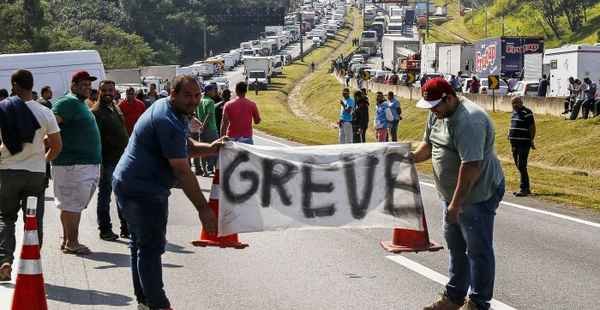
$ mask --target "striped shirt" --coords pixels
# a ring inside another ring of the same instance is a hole
[[[531,110],[525,107],[523,107],[513,112],[511,118],[511,125],[509,131],[509,140],[513,143],[531,143],[531,127],[535,122],[533,114]]]

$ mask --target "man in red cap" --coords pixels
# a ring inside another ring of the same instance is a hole
[[[489,309],[493,293],[495,273],[495,261],[493,247],[493,229],[495,212],[505,192],[505,184],[503,172],[495,151],[495,136],[493,124],[486,112],[478,105],[465,98],[457,96],[454,90],[446,80],[438,78],[428,81],[422,88],[423,99],[417,103],[417,107],[430,110],[423,142],[412,155],[417,163],[431,159],[436,187],[444,205],[444,234],[450,253],[449,280],[442,298],[423,310]],[[470,287],[468,302],[464,302]]]
[[[91,83],[97,79],[85,71],[78,71],[72,77],[71,92],[57,100],[52,109],[60,126],[63,145],[62,153],[52,162],[52,175],[54,182],[54,191],[57,204],[57,208],[61,210],[60,216],[63,227],[63,241],[61,248],[64,253],[73,254],[89,254],[90,250],[85,246],[79,243],[79,226],[81,213],[88,205],[96,189],[100,175],[101,153],[101,143],[99,130],[96,123],[95,118],[85,102],[91,91]]]

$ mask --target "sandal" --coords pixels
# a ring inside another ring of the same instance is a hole
[[[0,282],[8,281],[12,281],[11,280],[12,267],[10,263],[5,263],[0,266]]]
[[[83,255],[88,255],[92,253],[90,249],[84,245],[81,245],[81,244],[72,249],[65,245],[62,251],[64,254]]]

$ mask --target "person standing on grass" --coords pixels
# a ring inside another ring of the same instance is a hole
[[[189,138],[189,125],[188,120],[200,102],[201,90],[193,76],[184,75],[174,78],[171,96],[157,101],[142,115],[134,129],[127,147],[117,166],[113,175],[113,187],[119,207],[127,222],[130,234],[131,267],[133,286],[139,309],[170,309],[171,305],[165,293],[162,272],[162,254],[165,253],[170,190],[178,184],[195,208],[203,229],[210,233],[217,233],[217,218],[210,208],[189,165],[189,158],[216,154],[223,143],[220,139],[210,145],[196,142]]]
[[[342,94],[343,98],[339,101],[340,105],[339,128],[339,144],[347,144],[352,143],[353,139],[352,126],[352,113],[355,107],[355,102],[350,96],[350,91],[348,88],[344,88]]]
[[[392,117],[391,114],[390,109],[388,105],[382,92],[376,92],[376,107],[374,123],[374,128],[376,133],[376,137],[378,142],[386,142],[387,140],[388,121]]]
[[[102,147],[102,162],[97,199],[97,220],[100,240],[111,241],[117,240],[119,236],[113,232],[110,214],[110,207],[112,191],[112,176],[116,166],[122,155],[128,143],[129,137],[125,124],[123,114],[114,103],[114,96],[116,92],[114,81],[106,80],[100,82],[99,89],[99,100],[91,110],[94,115],[99,129]],[[117,205],[118,216],[120,223],[120,238],[128,238],[129,234],[126,222]]]
[[[516,97],[511,100],[513,111],[511,117],[511,124],[508,135],[511,146],[514,162],[520,174],[520,192],[513,192],[514,196],[521,197],[527,196],[531,194],[529,177],[527,169],[528,158],[530,149],[535,149],[534,141],[536,133],[535,119],[532,111],[523,105],[523,101],[521,97]]]
[[[353,143],[366,143],[366,134],[370,120],[369,117],[369,104],[368,100],[361,91],[356,91],[354,94],[354,99],[356,106],[352,114],[352,123],[354,134],[353,139]]]
[[[52,111],[32,99],[32,90],[34,83],[33,75],[28,70],[18,70],[11,75],[11,84],[16,96],[0,100],[0,259],[0,281],[10,281],[16,243],[15,236],[15,223],[17,219],[19,210],[25,211],[28,196],[37,197],[36,213],[38,226],[38,238],[41,246],[43,239],[44,192],[47,183],[46,170],[46,162],[54,159],[61,152],[62,144],[59,127]],[[47,136],[48,151],[44,141]]]
[[[402,118],[402,111],[400,103],[397,99],[392,91],[389,91],[387,99],[387,104],[392,114],[392,121],[388,123],[389,132],[389,136],[392,142],[398,142],[397,136],[399,123]]]
[[[430,109],[423,141],[411,156],[417,164],[431,159],[435,184],[444,206],[443,230],[449,251],[449,279],[442,297],[432,304],[423,308],[425,310],[489,309],[494,290],[495,268],[495,259],[493,245],[494,218],[505,191],[505,181],[500,162],[495,151],[495,134],[492,120],[480,106],[463,97],[458,97],[449,83],[440,77],[427,82],[422,89],[423,99],[417,103],[417,108]],[[467,293],[469,298],[465,304]]]
[[[254,144],[253,135],[253,123],[257,125],[262,121],[256,103],[247,99],[246,95],[248,87],[245,82],[238,82],[235,89],[237,97],[233,100],[226,103],[223,110],[223,116],[221,126],[220,128],[221,136],[226,136],[237,142],[250,144]]]

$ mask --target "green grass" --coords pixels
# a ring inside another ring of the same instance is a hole
[[[526,2],[510,0],[497,0],[487,9],[488,23],[488,37],[494,37],[502,35],[502,15],[505,14],[504,23],[504,33],[508,36],[541,36],[545,38],[547,47],[556,47],[571,43],[582,43],[593,44],[598,42],[598,32],[600,28],[600,3],[594,5],[587,10],[587,20],[581,30],[576,33],[571,32],[564,17],[559,18],[561,36],[559,40],[544,21],[541,11]],[[451,20],[439,26],[433,25],[427,42],[454,42],[461,41],[451,34],[453,33],[470,41],[474,41],[486,37],[485,30],[485,11],[481,9],[462,17],[458,15],[457,1],[450,1],[448,12]],[[443,4],[446,0],[437,0],[437,4]]]

